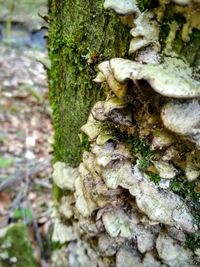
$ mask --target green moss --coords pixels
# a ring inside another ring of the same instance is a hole
[[[150,180],[156,184],[159,184],[161,180],[161,178],[158,174],[151,172],[146,172],[148,175]]]
[[[146,10],[149,10],[157,6],[158,6],[158,1],[156,0],[137,0],[137,4],[139,8],[142,12]]]
[[[177,178],[173,179],[170,185],[170,189],[174,192],[178,194],[184,198],[190,198],[194,200],[199,200],[200,198],[200,193],[196,193],[194,190],[195,186],[195,182],[194,181],[190,182],[187,180],[186,179],[183,173],[180,172],[176,177]]]
[[[198,229],[194,234],[189,234],[187,235],[185,247],[195,250],[196,248],[200,248],[200,222],[199,207],[200,193],[196,193],[194,190],[195,186],[195,182],[190,182],[186,180],[183,173],[179,173],[176,178],[172,180],[170,187],[171,190],[182,197],[185,201],[189,208],[191,208],[195,223],[197,225]]]
[[[151,162],[153,159],[154,155],[146,141],[140,138],[137,133],[133,134],[128,134],[128,133],[124,131],[124,132],[117,128],[112,123],[108,123],[108,128],[110,128],[111,135],[115,136],[119,141],[124,143],[129,147],[132,160],[132,161],[135,165],[136,161],[138,161],[138,166],[141,171],[146,171],[146,169],[150,166]]]
[[[193,213],[194,220],[196,225],[197,225],[198,229],[194,234],[187,234],[186,238],[186,242],[185,244],[186,248],[190,248],[190,249],[194,250],[198,248],[199,250],[200,246],[200,217],[199,210],[197,210],[197,211]]]
[[[84,133],[80,133],[79,135],[82,147],[82,150],[85,151],[91,151],[91,147],[88,136]]]
[[[26,229],[24,225],[20,224],[17,224],[8,229],[4,237],[0,238],[0,266],[5,267],[34,267],[38,266],[33,256],[33,252],[31,246],[27,240]]]
[[[94,103],[98,100],[105,97],[102,88],[91,81],[95,75],[96,67],[99,62],[112,57],[127,57],[126,51],[128,51],[129,37],[129,29],[121,25],[117,16],[111,12],[107,12],[103,10],[103,2],[99,0],[95,1],[90,0],[82,1],[78,0],[74,1],[49,1],[50,13],[49,50],[52,66],[49,75],[50,100],[53,110],[55,133],[55,142],[54,149],[55,161],[64,161],[73,165],[77,165],[80,161],[81,157],[81,144],[78,135],[79,129],[86,121],[89,111]],[[90,57],[90,64],[86,63]]]
[[[198,249],[200,248],[200,231],[199,231],[194,234],[190,234],[189,236],[189,233],[186,237],[186,245],[185,243],[186,248],[189,248],[193,250]]]
[[[170,31],[170,26],[169,22],[165,21],[164,21],[161,26],[160,32],[160,36],[159,37],[162,48],[163,50],[165,46],[165,42],[168,35]]]
[[[131,147],[131,152],[132,158],[136,160],[137,159],[139,160],[138,165],[138,166],[141,171],[145,171],[149,166],[153,158],[153,152],[149,150],[151,149],[149,147],[144,140],[141,139],[137,136],[130,136],[127,141],[128,141],[128,145],[129,143]]]

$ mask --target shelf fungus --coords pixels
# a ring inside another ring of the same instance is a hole
[[[199,148],[200,144],[200,105],[198,101],[199,100],[191,100],[193,101],[179,102],[169,102],[165,105],[163,107],[161,113],[161,117],[164,125],[167,129],[184,137],[195,143]]]
[[[134,53],[138,50],[146,46],[151,44],[155,46],[155,51],[159,51],[160,50],[159,37],[159,25],[156,20],[153,20],[154,14],[150,12],[148,12],[143,13],[134,20],[134,28],[131,29],[130,33],[134,38],[131,40],[129,50],[129,54]]]
[[[139,8],[137,6],[137,2],[134,0],[123,0],[125,1],[119,0],[106,0],[104,3],[104,7],[105,9],[109,9],[114,10],[117,14],[122,15],[127,15],[135,13],[139,13]]]
[[[173,267],[178,266],[182,266],[186,267],[191,266],[191,267],[195,266],[193,259],[193,257],[191,251],[188,250],[179,245],[177,241],[176,243],[173,239],[164,234],[160,234],[157,239],[156,243],[156,247],[160,258],[167,264],[167,266]]]
[[[64,190],[66,189],[72,191],[74,191],[74,184],[77,177],[79,176],[78,169],[70,167],[66,163],[62,162],[56,162],[53,167],[54,169],[53,175],[52,175],[54,183],[60,188]]]
[[[104,8],[115,12],[121,17],[132,20],[132,28],[130,34],[133,38],[130,45],[129,59],[115,58],[101,62],[98,66],[98,73],[94,81],[103,85],[107,95],[106,100],[97,102],[91,110],[86,124],[81,127],[81,131],[89,138],[90,151],[84,151],[79,168],[72,168],[62,162],[57,162],[54,166],[53,178],[56,185],[63,190],[63,194],[56,204],[58,213],[53,237],[55,241],[65,242],[69,243],[69,248],[77,247],[87,263],[79,266],[87,266],[91,260],[94,267],[100,266],[105,267],[115,266],[120,267],[159,267],[163,266],[178,267],[199,266],[200,261],[199,252],[195,246],[199,244],[198,229],[200,160],[200,81],[197,69],[199,60],[199,26],[197,17],[200,1],[174,0],[146,1],[124,0],[105,0]],[[194,247],[186,248],[186,243],[189,235],[189,243],[195,242]],[[81,247],[85,243],[85,239],[88,245],[85,253]],[[183,53],[176,52],[182,49]]]
[[[175,178],[175,177],[178,172],[173,165],[168,162],[164,161],[153,161],[153,163],[158,172],[160,177],[166,179],[171,179]]]
[[[127,91],[127,84],[118,82],[115,78],[112,73],[112,71],[110,67],[110,63],[109,61],[105,61],[98,65],[98,68],[101,74],[102,75],[103,75],[108,84],[110,88],[114,93],[117,97],[121,98],[124,97]],[[99,74],[94,80],[95,82],[99,82]]]
[[[110,88],[116,96],[120,98],[124,97],[127,91],[127,81],[132,80],[136,85],[138,80],[146,80],[150,84],[151,88],[161,95],[169,97],[185,99],[200,97],[200,81],[196,80],[192,77],[192,69],[185,64],[181,59],[168,58],[164,63],[156,64],[143,64],[138,62],[120,58],[115,58],[105,62],[99,65],[99,71],[103,73]],[[101,66],[106,63],[109,73],[105,75],[105,72]]]

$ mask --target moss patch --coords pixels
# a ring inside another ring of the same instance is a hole
[[[111,135],[115,136],[120,142],[124,143],[129,147],[132,160],[133,164],[136,164],[137,159],[138,161],[138,166],[141,171],[146,171],[154,157],[154,153],[150,150],[149,144],[148,146],[147,141],[140,138],[137,133],[133,134],[129,134],[125,131],[121,131],[121,129],[116,128],[114,124],[109,122],[107,126],[109,128],[110,128]]]
[[[157,6],[158,6],[159,2],[156,0],[137,0],[137,4],[139,8],[142,12],[146,10],[149,10]]]
[[[191,182],[187,181],[183,174],[179,173],[176,178],[172,180],[170,188],[171,190],[182,197],[190,208],[191,208],[195,222],[196,226],[197,224],[198,230],[193,234],[188,234],[186,238],[186,247],[191,248],[189,249],[195,250],[196,248],[200,248],[200,217],[199,213],[200,209],[199,210],[200,193],[195,193],[195,182]]]
[[[129,29],[120,24],[118,17],[114,13],[103,10],[103,2],[99,0],[95,1],[90,0],[82,1],[78,0],[74,1],[59,1],[49,0],[50,13],[49,50],[52,66],[49,75],[50,99],[53,110],[55,133],[55,142],[54,149],[55,161],[63,161],[71,164],[75,166],[80,162],[81,156],[81,145],[78,135],[80,127],[85,123],[90,109],[96,101],[104,97],[104,93],[100,86],[98,86],[91,81],[95,75],[97,63],[106,59],[119,56],[126,57],[130,38]]]
[[[25,226],[21,224],[17,224],[8,229],[4,237],[0,238],[0,266],[5,267],[38,267],[38,265],[35,260],[33,256],[33,252],[31,246],[28,241],[27,239]]]
[[[195,187],[195,183],[194,181],[192,182],[187,181],[184,174],[180,172],[176,177],[176,178],[172,180],[170,187],[171,190],[176,193],[183,197],[184,199],[189,198],[194,199],[192,200],[196,201],[200,199],[200,193],[195,193],[194,189]]]

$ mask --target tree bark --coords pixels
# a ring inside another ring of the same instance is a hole
[[[86,122],[89,110],[95,102],[103,97],[104,93],[100,86],[96,86],[92,80],[95,76],[95,68],[98,62],[112,57],[125,56],[127,55],[128,40],[130,39],[129,33],[129,29],[120,25],[119,20],[115,15],[103,10],[102,1],[84,0],[69,1],[62,0],[60,1],[49,1],[50,13],[49,53],[52,65],[50,73],[50,98],[53,110],[55,133],[54,155],[56,160],[64,161],[77,166],[81,159],[81,147],[78,134],[81,126]]]

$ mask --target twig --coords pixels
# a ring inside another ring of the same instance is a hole
[[[39,186],[49,189],[52,189],[52,185],[47,181],[36,179],[34,179],[34,183]]]

